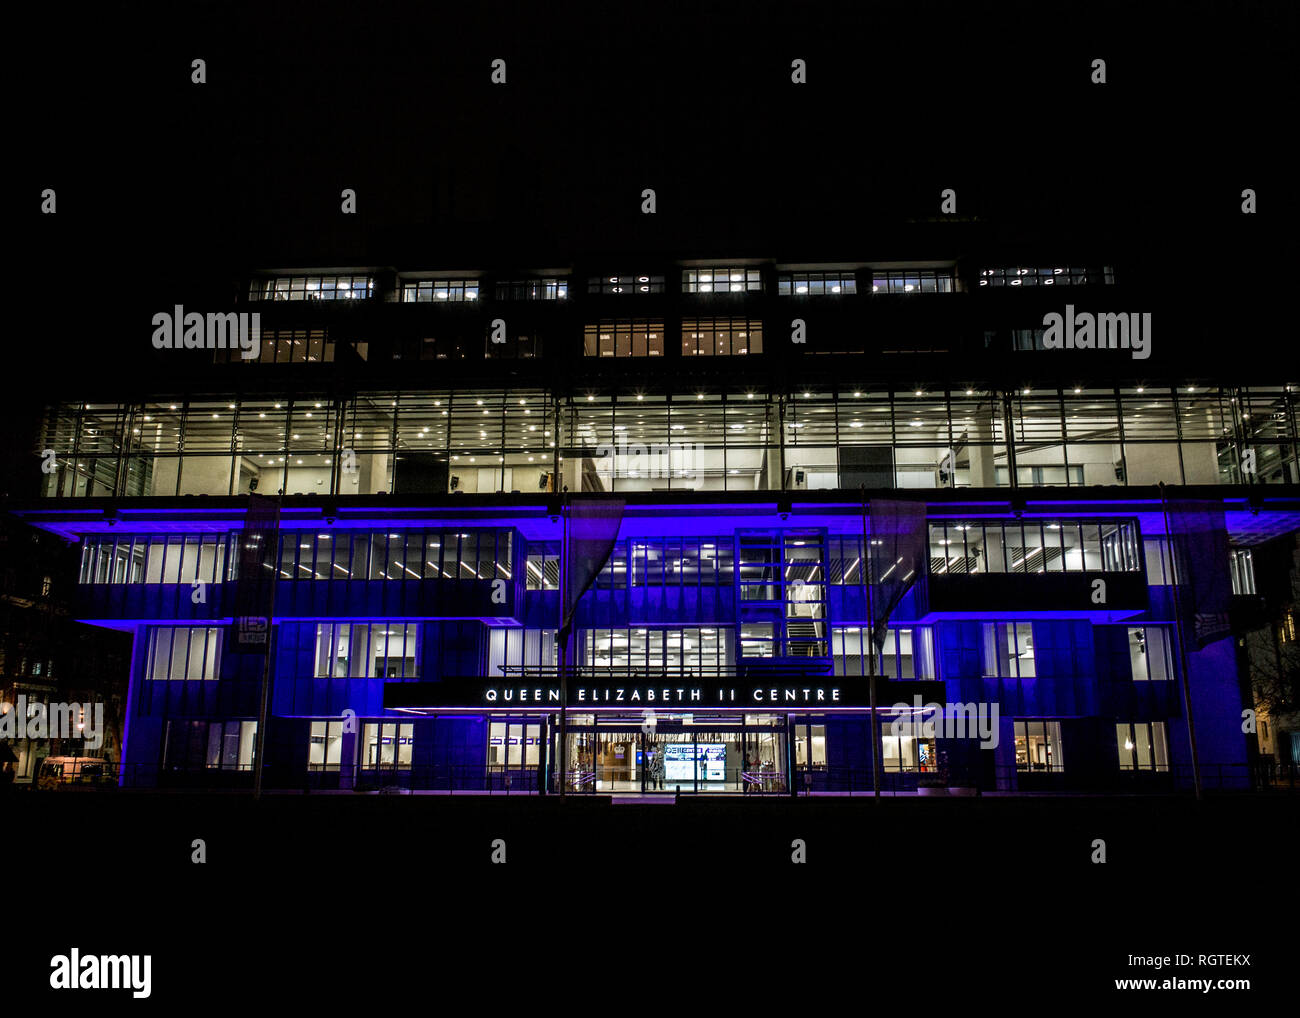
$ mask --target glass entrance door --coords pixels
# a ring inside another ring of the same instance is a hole
[[[598,731],[595,735],[595,791],[615,793],[642,792],[641,735],[640,731]]]
[[[565,760],[566,788],[570,793],[627,794],[688,794],[777,793],[787,790],[787,749],[784,725],[777,725],[770,716],[732,716],[712,725],[698,716],[663,716],[634,728],[627,717],[596,720],[589,713],[570,722],[567,752],[559,752],[559,731],[552,731],[557,760]]]

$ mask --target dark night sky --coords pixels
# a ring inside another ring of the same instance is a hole
[[[850,3],[471,5],[365,3],[119,4],[89,8],[82,18],[22,7],[12,35],[23,52],[19,142],[9,152],[21,180],[21,252],[36,268],[22,286],[57,313],[62,343],[123,343],[127,325],[180,298],[228,300],[244,268],[355,265],[544,267],[600,251],[815,260],[960,256],[943,225],[916,225],[936,215],[941,188],[956,187],[960,214],[982,220],[982,243],[1095,252],[1139,270],[1155,289],[1233,308],[1247,296],[1261,326],[1289,310],[1296,208],[1293,179],[1295,4],[878,4]],[[58,216],[38,215],[38,195],[44,186],[58,188]],[[1260,215],[1241,216],[1239,193],[1247,185],[1260,191]],[[339,214],[341,188],[359,191],[359,215]],[[809,61],[809,84],[789,84],[790,59]],[[639,214],[639,192],[656,187],[659,214]],[[508,86],[489,83],[490,60],[508,60]],[[1108,59],[1108,85],[1089,83],[1093,57]],[[190,60],[208,60],[209,84],[190,84]],[[67,330],[77,313],[97,328]]]
[[[879,5],[845,4],[448,5],[307,3],[116,5],[30,40],[26,106],[33,143],[21,147],[24,179],[60,191],[59,240],[78,237],[79,254],[46,247],[47,262],[76,266],[129,253],[164,266],[324,257],[392,263],[398,242],[432,262],[456,256],[468,240],[490,250],[736,250],[869,249],[869,231],[936,212],[939,189],[957,187],[960,213],[989,217],[1010,229],[1176,231],[1191,239],[1235,223],[1239,187],[1275,188],[1263,202],[1275,217],[1282,209],[1289,87],[1294,69],[1294,5],[1122,4]],[[652,221],[636,210],[642,186],[658,186],[661,213]],[[342,186],[359,190],[360,214],[346,220],[337,210]],[[509,85],[490,85],[489,62],[498,55],[508,60]],[[1108,58],[1110,84],[1087,82],[1092,57]],[[809,85],[789,84],[789,60],[809,60]],[[189,84],[189,61],[208,59],[209,85]]]

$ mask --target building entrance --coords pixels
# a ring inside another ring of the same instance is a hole
[[[614,794],[712,794],[779,793],[788,791],[788,742],[783,715],[734,715],[710,717],[700,714],[623,717],[578,714],[569,719],[567,752],[560,752],[558,724],[552,730],[553,759],[565,760],[565,777],[569,793]]]

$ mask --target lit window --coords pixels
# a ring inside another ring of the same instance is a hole
[[[762,353],[762,320],[735,318],[706,318],[702,319],[684,319],[682,323],[682,350],[684,356],[728,356]]]
[[[1128,627],[1126,631],[1131,669],[1131,676],[1134,681],[1160,681],[1174,678],[1168,630],[1157,627]]]
[[[737,268],[724,268],[688,269],[683,271],[683,292],[699,294],[725,293],[762,292],[761,270],[751,268]]]
[[[311,725],[308,767],[308,771],[339,771],[341,766],[344,723],[342,719],[331,721],[313,721]]]
[[[413,749],[413,723],[380,723],[368,722],[363,725],[362,738],[362,767],[366,769],[410,769],[412,765]]]
[[[664,275],[636,274],[634,275],[616,275],[588,277],[588,294],[621,295],[659,293],[664,292]]]
[[[464,302],[477,300],[479,293],[479,281],[471,279],[448,279],[444,280],[424,280],[403,283],[402,298],[403,302]]]
[[[1064,770],[1060,721],[1014,721],[1014,734],[1016,766],[1018,772],[1059,772]]]
[[[588,357],[645,357],[664,356],[664,344],[663,319],[621,319],[617,320],[603,320],[597,324],[588,324],[584,330],[584,355]]]
[[[873,294],[954,292],[954,277],[951,270],[916,270],[879,272],[873,273],[872,288]]]
[[[846,295],[856,293],[856,277],[852,270],[838,272],[801,272],[781,273],[778,277],[778,294],[784,296]]]
[[[1048,266],[1044,267],[1002,267],[982,269],[978,281],[980,287],[995,286],[1058,286],[1111,285],[1114,281],[1113,267]]]
[[[283,276],[279,277],[253,279],[250,284],[249,301],[288,301],[368,299],[373,294],[373,278],[368,276]]]
[[[1138,770],[1168,771],[1169,767],[1165,727],[1164,722],[1146,723],[1117,723],[1116,730],[1119,765],[1121,771]]]

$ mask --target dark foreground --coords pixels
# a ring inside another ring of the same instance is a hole
[[[280,999],[287,1014],[311,1003],[382,1007],[386,994],[426,992],[430,1011],[516,1007],[551,1010],[559,998],[596,1008],[602,986],[629,989],[628,1008],[691,1013],[742,1005],[868,1010],[887,1001],[998,1007],[1094,1001],[1121,1009],[1209,1007],[1223,1012],[1284,1000],[1297,984],[1297,804],[1295,796],[1210,798],[839,799],[685,799],[677,805],[611,805],[610,800],[352,795],[272,796],[45,793],[0,798],[0,856],[6,883],[5,993],[60,1004],[105,1000],[86,991],[49,995],[50,958],[59,952],[151,954],[151,999],[120,997],[125,1007],[196,1010]],[[1116,990],[1116,978],[1249,978],[1250,990]],[[1173,956],[1192,955],[1192,964],[1155,970],[1132,965],[1130,955]],[[1246,965],[1200,965],[1200,955],[1250,955]],[[206,863],[193,863],[195,839],[205,842]]]

